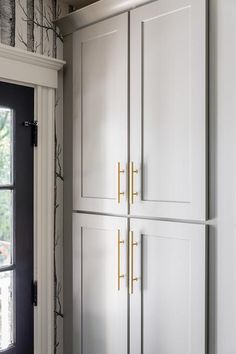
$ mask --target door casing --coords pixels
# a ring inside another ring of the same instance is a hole
[[[34,278],[38,283],[38,305],[34,311],[34,354],[49,354],[53,353],[53,336],[54,332],[53,313],[53,303],[54,299],[53,282],[53,219],[54,197],[54,126],[55,104],[55,89],[58,88],[58,71],[61,70],[65,62],[0,44],[0,81],[26,86],[33,87],[35,92],[34,103],[35,101],[35,118],[38,122],[39,126],[38,133],[38,146],[35,150],[34,157]]]

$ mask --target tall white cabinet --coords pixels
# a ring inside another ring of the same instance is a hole
[[[72,53],[71,85],[73,94],[72,106],[73,124],[73,236],[72,240],[73,308],[73,354],[206,354],[206,266],[207,242],[205,221],[207,217],[207,156],[206,41],[206,0],[183,0],[131,1],[117,0],[109,3],[104,0],[78,11],[72,19],[76,25],[76,16],[86,26],[74,32],[70,38]],[[107,13],[107,20],[102,13]]]

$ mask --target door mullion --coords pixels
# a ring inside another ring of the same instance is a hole
[[[0,185],[0,190],[14,190],[14,185]]]
[[[16,265],[8,265],[10,266],[1,267],[0,269],[0,273],[7,272],[8,271],[12,271],[16,269]]]

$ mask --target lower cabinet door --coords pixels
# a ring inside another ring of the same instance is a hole
[[[128,289],[127,266],[127,221],[125,218],[80,214],[74,214],[73,217],[73,354],[126,354],[128,346],[127,335],[128,331],[127,327],[128,319]]]
[[[206,268],[206,237],[205,226],[181,223],[130,219],[130,280],[129,284],[130,296],[130,354],[205,354],[205,286],[206,278],[205,274]]]

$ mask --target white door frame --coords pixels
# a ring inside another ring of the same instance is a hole
[[[0,81],[4,81],[26,86],[34,87],[35,91],[35,118],[38,122],[38,146],[35,150],[34,159],[34,278],[38,283],[38,305],[34,311],[34,354],[53,354],[54,325],[53,321],[54,317],[53,310],[54,296],[53,277],[54,273],[53,258],[53,239],[54,217],[54,126],[55,104],[55,90],[58,86],[58,72],[66,62],[58,60],[0,44]]]

